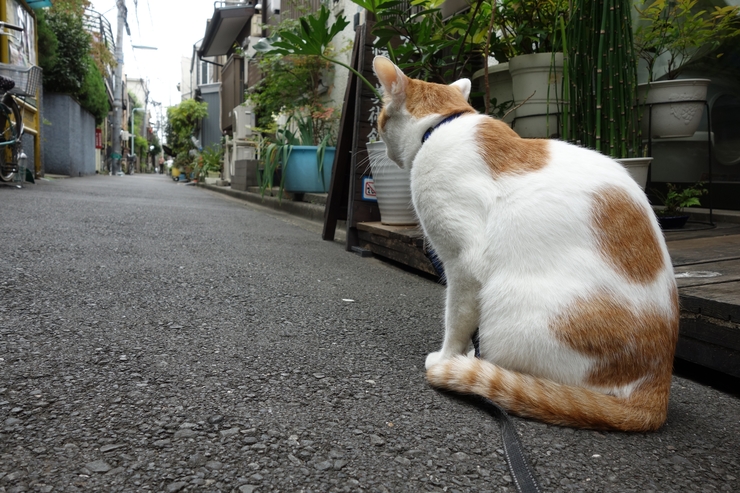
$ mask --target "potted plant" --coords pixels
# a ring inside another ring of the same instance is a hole
[[[559,97],[562,91],[563,78],[563,56],[557,30],[558,18],[565,10],[566,4],[560,0],[502,0],[497,2],[494,17],[494,25],[501,32],[492,53],[499,62],[508,62],[511,76],[515,111],[513,128],[521,137],[556,137],[559,131],[558,121],[561,104]]]
[[[562,15],[559,21],[565,32],[562,37],[565,56],[565,88],[564,99],[569,103],[564,106],[564,114],[561,122],[563,138],[596,150],[619,161],[644,190],[647,182],[648,167],[652,158],[641,157],[642,144],[637,113],[634,106],[637,84],[637,59],[632,40],[632,0],[575,0],[572,14],[566,25]]]
[[[336,141],[337,116],[334,108],[327,108],[317,103],[314,107],[301,109],[289,115],[284,125],[276,131],[274,141],[266,146],[264,153],[264,168],[260,185],[262,194],[273,187],[276,171],[280,168],[279,197],[282,198],[283,190],[294,193],[324,193],[328,191],[334,159],[335,147],[331,145]]]
[[[195,173],[197,181],[205,183],[207,178],[217,178],[219,173],[221,172],[222,164],[223,152],[220,145],[216,144],[201,151],[200,155],[196,158]]]
[[[325,193],[330,183],[338,121],[338,111],[322,104],[323,94],[328,90],[326,79],[334,61],[331,47],[326,40],[303,36],[304,27],[300,21],[289,20],[283,22],[275,29],[271,38],[262,40],[254,47],[261,55],[260,67],[264,77],[248,98],[257,111],[259,127],[272,130],[267,133],[264,149],[260,154],[263,160],[263,168],[259,182],[263,196],[277,181],[281,199],[283,190],[295,193]],[[313,32],[318,31],[318,25],[326,27],[329,11],[322,7],[321,17],[310,16],[311,24],[305,27]],[[285,44],[297,42],[299,38],[311,40],[311,49],[299,50],[286,49]],[[330,40],[347,25],[346,21],[325,32],[326,39]],[[277,125],[276,118],[282,121]]]
[[[470,2],[469,8],[447,11],[443,2],[436,0],[418,0],[410,3],[382,0],[351,0],[374,16],[370,33],[375,36],[374,45],[410,77],[438,83],[449,83],[463,77],[471,77],[476,69],[481,68],[484,53],[491,37],[496,39],[495,34],[490,34],[491,4],[486,1]]]
[[[341,13],[332,24],[328,25],[330,11],[322,4],[320,10],[316,13],[303,16],[299,19],[297,24],[285,24],[275,30],[271,39],[264,39],[255,44],[254,49],[260,53],[288,57],[308,57],[315,60],[322,60],[329,63],[339,65],[351,71],[380,97],[374,85],[353,68],[337,59],[332,55],[331,44],[335,37],[350,24]]]
[[[382,223],[389,225],[414,225],[419,223],[413,207],[410,185],[410,171],[400,167],[387,156],[386,145],[381,141],[375,141],[366,143],[367,151],[372,173],[376,196]]]
[[[374,46],[386,54],[410,76],[443,83],[472,75],[476,59],[480,60],[486,44],[488,28],[490,15],[485,13],[484,2],[476,2],[471,9],[443,20],[437,0],[420,0],[412,6],[393,1],[375,0],[352,0],[359,6],[364,8],[375,17],[371,33],[376,37]],[[378,102],[383,100],[375,85],[354,69],[327,54],[327,49],[335,36],[349,24],[343,15],[339,15],[333,23],[329,24],[330,12],[323,6],[318,12],[302,17],[296,29],[280,33],[280,38],[272,42],[269,47],[258,47],[276,53],[291,56],[315,56],[350,69],[375,95]],[[406,199],[397,200],[408,210],[410,202],[410,190],[407,176],[402,187],[407,191]],[[371,168],[379,165],[374,158],[385,156],[384,148],[371,154]],[[382,191],[377,191],[382,222],[388,222],[383,216]],[[380,172],[373,171],[373,176],[380,176]],[[384,145],[378,141],[377,146]]]
[[[659,223],[662,229],[673,229],[682,228],[688,220],[690,215],[683,212],[684,207],[701,206],[700,197],[708,192],[703,186],[703,183],[700,182],[695,185],[686,187],[681,190],[675,185],[667,183],[667,191],[665,195],[655,189],[653,191],[663,203],[663,208],[657,211],[656,214]]]
[[[716,51],[725,40],[740,35],[738,20],[739,7],[716,7],[710,11],[698,9],[696,0],[656,0],[645,8],[636,7],[639,20],[634,39],[636,49],[640,58],[646,64],[648,81],[638,87],[638,102],[647,106],[643,119],[643,133],[647,136],[649,127],[651,137],[691,137],[698,127],[703,111],[709,79],[679,79],[681,73],[691,61]],[[692,103],[679,103],[683,101],[696,101]]]

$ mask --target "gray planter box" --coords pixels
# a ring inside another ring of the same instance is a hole
[[[51,124],[44,128],[43,137],[41,142],[44,172],[51,174],[68,175],[73,177],[96,174],[95,143],[95,121],[93,116],[81,107],[75,99],[65,94],[53,94],[45,93],[42,111],[42,118]]]
[[[231,187],[236,190],[245,191],[250,187],[260,186],[259,185],[257,177],[257,172],[260,162],[259,160],[237,160],[234,164],[234,174],[231,178]]]

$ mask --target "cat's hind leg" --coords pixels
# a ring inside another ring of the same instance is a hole
[[[427,369],[444,360],[466,353],[472,337],[478,326],[480,315],[479,299],[480,283],[471,277],[463,275],[457,275],[454,270],[446,272],[447,278],[447,283],[445,317],[445,332],[443,345],[440,351],[430,353],[427,357],[425,365]]]

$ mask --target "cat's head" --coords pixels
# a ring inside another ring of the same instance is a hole
[[[376,56],[373,62],[374,71],[384,91],[384,106],[378,118],[378,131],[387,148],[388,157],[403,168],[410,168],[415,157],[422,145],[422,139],[426,131],[453,114],[476,112],[467,102],[471,87],[469,79],[461,79],[450,85],[436,84],[408,78],[393,62],[383,56]]]

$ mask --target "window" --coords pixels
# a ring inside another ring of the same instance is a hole
[[[198,81],[198,85],[208,84],[210,81],[209,74],[210,76],[210,64],[206,63],[205,61],[199,60],[200,68],[200,73]]]

